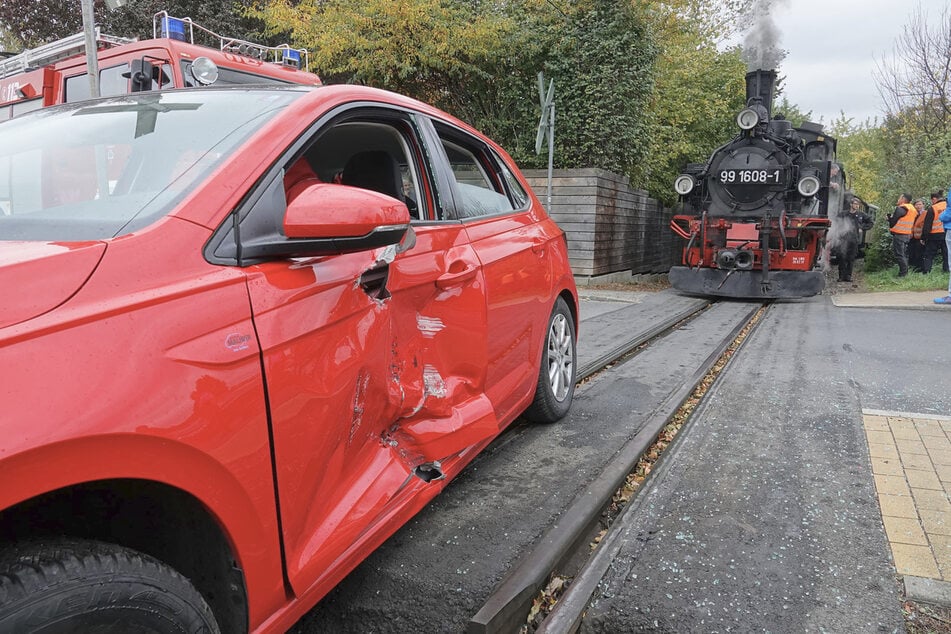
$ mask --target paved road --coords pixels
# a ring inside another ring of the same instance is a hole
[[[552,525],[571,501],[648,419],[656,407],[710,355],[718,342],[704,338],[705,331],[729,331],[751,310],[748,302],[733,302],[714,305],[681,329],[680,343],[659,342],[602,376],[579,387],[570,414],[557,424],[545,426],[520,425],[495,442],[414,519],[391,538],[335,589],[321,604],[298,623],[294,632],[460,632],[516,561]],[[618,342],[618,327],[623,325],[629,335],[656,326],[659,319],[672,308],[706,303],[664,292],[627,296],[624,301],[586,299],[582,306],[581,344],[602,350],[608,341]]]
[[[951,315],[938,311],[835,307],[826,295],[806,300],[775,304],[719,382],[676,451],[654,481],[629,528],[622,551],[600,583],[582,627],[583,632],[665,631],[670,632],[903,632],[898,585],[878,507],[861,416],[862,409],[948,414],[951,410],[951,389],[948,382],[951,353]]]

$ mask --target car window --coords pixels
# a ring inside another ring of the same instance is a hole
[[[504,161],[496,155],[497,162],[515,208],[522,209],[528,204],[529,198],[527,194],[519,182]]]
[[[451,176],[455,183],[455,201],[454,218],[463,219],[503,213],[514,210],[512,202],[508,197],[503,186],[495,177],[491,169],[493,164],[486,152],[476,142],[467,143],[464,139],[448,136],[440,131],[439,136],[451,169]]]
[[[289,91],[256,91],[249,89],[145,93],[47,108],[12,119],[0,125],[0,239],[69,241],[111,238],[143,228],[170,211],[197,184],[251,134],[300,94]]]
[[[349,118],[339,123],[332,124],[321,130],[302,156],[291,161],[285,168],[285,188],[288,192],[302,178],[315,178],[320,181],[370,189],[390,196],[405,203],[414,219],[424,218],[425,202],[418,164],[416,144],[408,122]]]

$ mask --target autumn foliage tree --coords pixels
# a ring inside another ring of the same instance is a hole
[[[743,106],[745,95],[745,67],[738,49],[718,50],[719,39],[729,34],[729,22],[721,23],[721,14],[707,2],[691,0],[655,8],[651,15],[659,49],[655,72],[656,83],[651,102],[652,124],[649,153],[651,159],[640,182],[652,195],[669,204],[674,202],[673,181],[687,162],[704,162],[715,148],[724,143],[736,133],[735,115]]]
[[[151,38],[153,33],[153,15],[162,10],[175,17],[191,17],[196,23],[204,25],[217,32],[248,37],[263,30],[263,24],[247,14],[252,0],[236,0],[232,2],[210,2],[198,0],[135,0],[114,11],[107,10],[104,0],[94,2],[96,23],[106,32],[127,37]],[[16,43],[23,46],[32,47],[79,32],[83,29],[80,0],[55,1],[51,0],[0,1],[0,34],[7,32],[8,45]]]
[[[290,38],[312,50],[313,67],[325,80],[364,83],[408,94],[435,104],[475,124],[506,147],[524,167],[544,164],[544,157],[536,157],[533,147],[538,116],[536,76],[540,70],[555,81],[557,163],[559,167],[601,167],[630,175],[647,152],[648,109],[653,86],[654,46],[650,29],[629,0],[586,0],[574,3],[525,0],[502,2],[471,0],[301,0],[269,0],[258,14],[273,33],[291,26]]]
[[[926,198],[929,193],[939,189],[946,192],[951,184],[951,10],[945,9],[939,16],[928,16],[918,7],[913,12],[907,25],[899,30],[892,55],[879,64],[876,80],[886,111],[885,122],[875,130],[878,148],[872,148],[877,164],[876,190],[880,193],[880,204],[885,212],[891,211],[899,194],[906,191]],[[873,251],[869,261],[870,269],[890,266],[893,262],[888,246],[888,240],[883,238]],[[887,227],[881,227],[879,233],[887,239]]]
[[[629,175],[633,184],[670,203],[672,181],[685,162],[702,160],[732,132],[733,119],[743,96],[743,70],[736,50],[719,52],[716,45],[742,22],[736,20],[753,0],[571,0],[236,0],[216,4],[194,0],[135,0],[118,11],[105,11],[104,0],[96,0],[97,22],[105,31],[125,36],[152,37],[152,15],[163,9],[176,16],[188,16],[218,32],[274,43],[288,41],[311,50],[311,68],[327,82],[354,82],[386,88],[428,101],[474,124],[503,145],[523,167],[543,167],[548,157],[533,151],[539,111],[536,76],[539,71],[555,81],[556,129],[556,167],[599,167]],[[79,1],[30,0],[0,3],[0,33],[31,46],[80,31]]]

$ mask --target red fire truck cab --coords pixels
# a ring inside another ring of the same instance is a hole
[[[171,17],[161,11],[153,18],[153,39],[140,41],[96,32],[100,96],[111,96],[154,89],[236,84],[289,84],[320,85],[320,77],[305,70],[308,60],[307,51],[284,45],[270,47],[215,33],[189,20]],[[91,97],[85,54],[85,38],[82,32],[4,59],[0,57],[0,123],[22,113],[51,105],[82,100]]]

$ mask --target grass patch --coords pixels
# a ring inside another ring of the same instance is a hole
[[[948,291],[949,274],[941,271],[939,266],[937,270],[933,269],[928,275],[911,271],[903,278],[897,278],[897,267],[889,270],[872,272],[866,272],[864,276],[864,285],[868,291],[876,292],[891,291]]]

